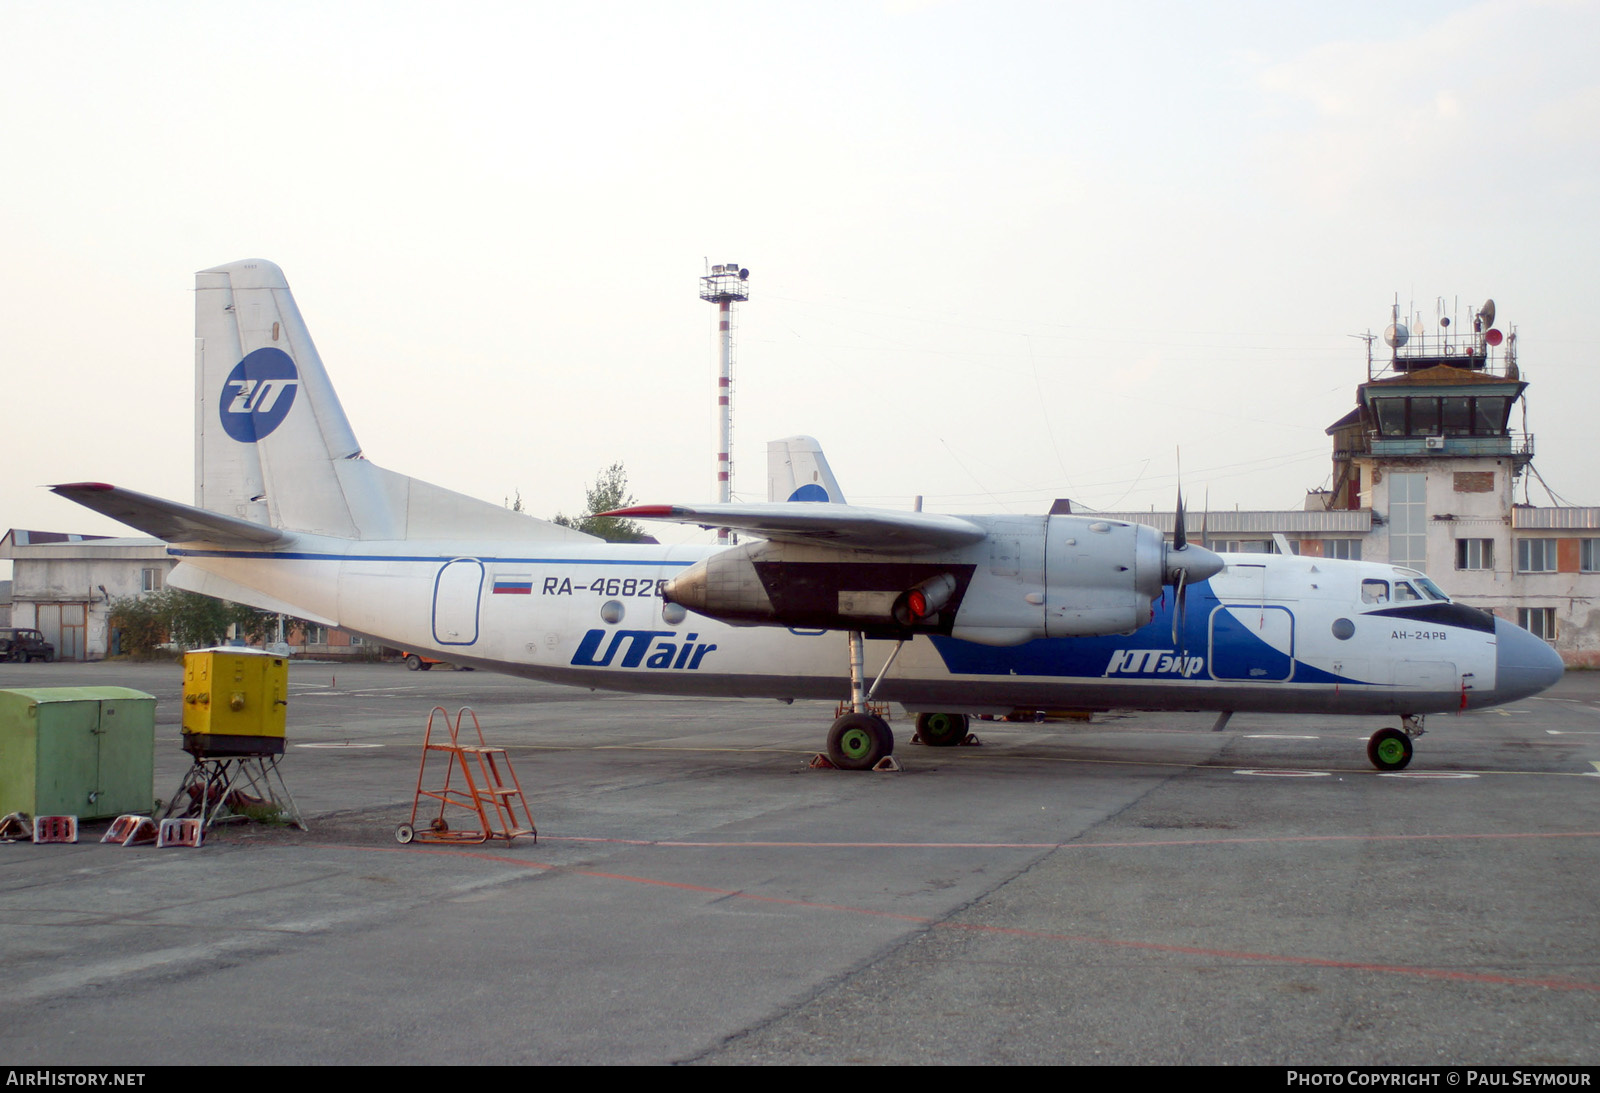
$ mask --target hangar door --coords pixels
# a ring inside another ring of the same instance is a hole
[[[58,660],[80,661],[84,659],[86,654],[87,605],[83,603],[39,603],[36,614],[37,626],[46,640],[55,645],[55,655]]]

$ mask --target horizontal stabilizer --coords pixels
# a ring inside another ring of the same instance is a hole
[[[293,537],[273,528],[188,505],[101,483],[74,483],[51,486],[52,492],[134,528],[170,543],[208,543],[220,546],[262,547],[287,542]]]
[[[754,504],[650,505],[621,509],[596,515],[661,520],[713,528],[729,527],[774,541],[898,553],[912,553],[963,546],[981,541],[988,535],[985,528],[957,516],[867,508],[842,504],[786,503]]]

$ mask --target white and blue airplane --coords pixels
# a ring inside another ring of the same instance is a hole
[[[279,267],[252,259],[197,274],[196,483],[192,506],[97,482],[53,486],[54,492],[161,539],[180,561],[169,583],[465,664],[577,686],[663,694],[851,700],[828,734],[828,757],[840,768],[871,768],[893,751],[893,734],[869,703],[896,702],[914,714],[926,744],[960,744],[971,714],[1114,707],[1219,711],[1219,727],[1232,712],[1390,714],[1400,721],[1373,734],[1368,755],[1381,770],[1405,767],[1426,713],[1490,707],[1541,692],[1562,676],[1562,661],[1547,644],[1509,622],[1452,601],[1420,572],[1388,565],[1290,556],[1215,554],[1185,539],[1181,504],[1173,543],[1150,527],[1088,516],[944,515],[847,506],[813,440],[789,438],[787,482],[772,479],[777,503],[635,507],[616,514],[738,529],[756,540],[735,547],[611,543],[383,469],[365,458]]]

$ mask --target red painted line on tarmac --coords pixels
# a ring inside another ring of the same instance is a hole
[[[1236,950],[1220,949],[1058,933],[973,923],[948,922],[927,917],[861,907],[763,895],[683,882],[562,866],[493,854],[443,848],[338,846],[334,849],[378,850],[385,852],[444,854],[535,869],[760,903],[894,920],[939,929],[1104,947],[1248,962],[1359,971],[1432,979],[1570,991],[1600,992],[1600,984],[1562,977],[1536,978],[1400,965],[1393,965]],[[1163,843],[1140,844],[1110,843],[1074,845],[1109,847],[1167,845]],[[1447,838],[1551,837],[1533,834],[1522,836],[1439,836]],[[1386,836],[1382,838],[1427,838],[1431,836]],[[856,846],[869,844],[791,844]],[[1271,841],[1267,840],[1215,840],[1223,841]]]

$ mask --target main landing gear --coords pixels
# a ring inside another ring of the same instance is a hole
[[[1408,766],[1413,756],[1413,739],[1424,734],[1423,715],[1402,715],[1402,729],[1387,727],[1375,732],[1369,739],[1367,746],[1368,758],[1378,770],[1386,772],[1400,771]]]
[[[969,734],[969,718],[966,714],[942,712],[926,712],[918,715],[916,722],[917,737],[924,745],[936,747],[955,747],[966,741]]]
[[[826,757],[837,768],[847,770],[897,769],[892,758],[894,739],[892,731],[884,719],[868,712],[868,703],[906,642],[900,640],[870,689],[864,686],[864,638],[860,631],[850,631],[848,635],[851,690],[851,711],[837,718],[829,729]]]

